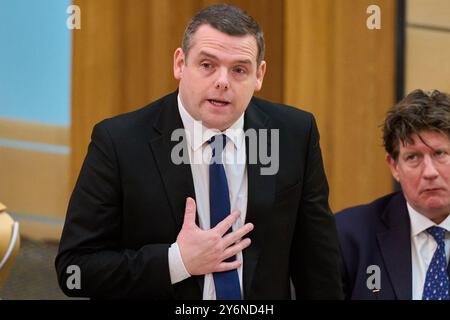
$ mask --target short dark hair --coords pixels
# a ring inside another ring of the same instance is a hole
[[[265,48],[264,34],[257,22],[249,15],[240,9],[234,6],[226,4],[219,4],[206,7],[196,14],[189,23],[184,33],[182,44],[182,48],[186,58],[192,45],[192,37],[201,25],[209,25],[219,31],[232,36],[241,36],[250,35],[254,36],[258,48],[257,63],[258,67],[264,58]]]
[[[431,93],[424,92],[423,90],[417,89],[408,94],[405,98],[392,107],[388,112],[383,125],[383,138],[385,150],[396,161],[399,154],[400,143],[413,143],[412,138],[413,134],[420,135],[424,131],[431,131],[443,133],[450,138],[450,95],[434,89]]]

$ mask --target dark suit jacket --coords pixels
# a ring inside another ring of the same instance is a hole
[[[396,192],[383,197],[367,205],[356,206],[342,211],[335,215],[341,251],[341,271],[343,280],[346,299],[412,300],[412,267],[410,221],[405,198],[402,192]],[[374,272],[366,273],[369,265],[376,265],[380,267],[381,285],[381,291],[373,292],[367,286],[367,280]],[[450,276],[450,268],[448,272]]]
[[[192,277],[171,286],[168,263],[168,247],[174,242],[182,226],[186,197],[195,197],[192,175],[189,164],[175,166],[170,159],[171,149],[179,142],[170,140],[172,130],[183,127],[177,106],[177,91],[139,110],[100,122],[94,128],[88,152],[70,201],[59,250],[55,263],[61,288],[67,295],[106,298],[137,297],[161,299],[202,299],[202,276]],[[245,113],[244,129],[280,129],[280,165],[277,175],[260,175],[261,164],[248,164],[248,202],[246,222],[252,222],[256,228],[249,234],[253,244],[243,252],[243,283],[245,299],[290,299],[290,276],[296,288],[297,298],[341,298],[342,294],[338,263],[338,246],[334,219],[328,207],[328,187],[323,168],[317,128],[312,115],[291,107],[276,105],[253,97]],[[81,268],[81,290],[66,288],[67,277],[66,268],[73,263]]]

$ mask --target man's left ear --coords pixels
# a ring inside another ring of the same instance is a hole
[[[262,87],[264,77],[266,70],[266,62],[262,60],[257,70],[256,77],[255,91],[260,91]]]

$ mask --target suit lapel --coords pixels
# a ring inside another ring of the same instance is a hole
[[[411,252],[410,223],[409,216],[407,212],[406,201],[401,193],[393,199],[383,213],[381,218],[385,225],[381,229],[377,234],[377,239],[387,271],[396,295],[399,300],[408,300],[412,299],[412,271]],[[381,279],[383,288],[383,278],[382,281]]]
[[[175,129],[183,129],[182,121],[177,108],[177,92],[166,97],[159,115],[153,126],[160,135],[152,139],[149,142],[157,166],[167,194],[169,205],[171,209],[176,228],[175,233],[178,234],[183,222],[186,198],[191,197],[195,199],[195,194],[191,169],[190,167],[186,139],[184,134],[179,141],[171,141],[171,136]],[[172,161],[171,156],[172,151],[178,143],[182,142],[185,152],[184,156],[188,159],[187,163],[177,165]]]
[[[248,178],[248,199],[246,221],[254,224],[255,228],[249,235],[252,242],[250,246],[243,252],[244,261],[243,268],[243,276],[244,298],[251,299],[254,294],[251,285],[262,249],[265,237],[265,230],[267,226],[270,213],[274,201],[275,187],[275,175],[261,175],[261,171],[262,165],[259,158],[254,156],[253,159],[257,158],[256,163],[249,163],[253,162],[250,153],[256,150],[252,144],[255,143],[254,138],[248,138],[252,135],[246,135],[247,172]],[[268,129],[269,125],[269,118],[251,102],[245,113],[244,120],[244,129],[246,133],[253,128],[257,134],[259,129]],[[268,150],[270,150],[270,135],[268,135],[267,144]],[[259,136],[256,134],[258,146],[259,153]]]

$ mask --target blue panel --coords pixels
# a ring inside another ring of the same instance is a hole
[[[69,16],[66,11],[71,2],[70,0],[0,0],[0,118],[9,118],[65,126],[70,126],[70,90],[71,68],[71,31],[66,28],[66,20]]]

